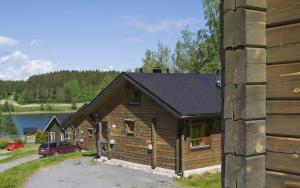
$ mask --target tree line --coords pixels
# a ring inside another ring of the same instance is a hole
[[[12,95],[16,101],[22,104],[31,103],[74,103],[90,101],[93,98],[109,84],[120,72],[114,71],[105,72],[103,71],[74,71],[60,71],[44,74],[31,76],[27,81],[0,81],[0,98],[8,98]]]

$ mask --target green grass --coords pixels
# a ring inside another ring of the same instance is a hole
[[[26,144],[25,147],[21,148],[11,151],[4,153],[0,153],[0,156],[11,156],[18,155],[25,152],[29,150],[32,150],[37,151],[37,149],[40,144]]]
[[[20,188],[24,186],[29,177],[41,169],[51,165],[55,165],[67,159],[78,158],[82,156],[94,154],[94,151],[88,151],[90,152],[79,153],[75,153],[60,155],[54,157],[50,157],[39,159],[19,165],[10,169],[6,170],[1,173],[0,174],[0,188]]]
[[[178,179],[177,182],[181,185],[186,186],[184,187],[199,188],[220,188],[221,186],[221,177],[220,173],[204,173],[206,174],[193,176],[186,178]]]
[[[8,157],[1,160],[0,159],[0,164],[1,164],[13,161],[14,160],[29,156],[36,154],[37,154],[37,151],[35,150],[28,150],[30,151],[26,151],[13,155]]]

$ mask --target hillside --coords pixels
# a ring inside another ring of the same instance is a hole
[[[97,71],[60,71],[44,74],[31,76],[28,80],[24,81],[0,81],[0,99],[9,99],[14,100],[21,104],[40,103],[76,103],[85,102],[90,100],[94,97],[110,83],[119,73],[115,71],[104,72],[95,70]]]

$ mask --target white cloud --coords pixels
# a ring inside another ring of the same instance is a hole
[[[30,41],[29,44],[31,46],[35,45],[40,41],[38,39],[34,39]]]
[[[136,43],[141,42],[141,38],[135,37],[128,37],[124,39],[125,42]]]
[[[155,23],[150,23],[152,24],[142,22],[134,18],[130,17],[129,16],[126,20],[126,24],[129,26],[151,33],[163,31],[170,31],[174,29],[182,29],[190,25],[192,25],[198,23],[198,19],[197,21],[194,17],[188,17],[176,20],[163,20],[159,22]]]
[[[45,73],[53,71],[56,69],[56,64],[48,60],[38,59],[32,59],[27,55],[23,53],[20,51],[16,51],[12,53],[1,57],[0,58],[0,79],[7,80],[15,80],[26,79],[32,75]]]
[[[5,36],[0,36],[0,47],[7,46],[14,46],[19,42],[17,40],[10,38],[9,38]]]
[[[4,63],[10,61],[25,60],[29,57],[28,56],[20,51],[14,51],[13,53],[3,56],[0,58],[0,63]]]

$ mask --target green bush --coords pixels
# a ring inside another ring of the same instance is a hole
[[[6,138],[0,138],[0,149],[4,149],[8,146],[7,145],[10,141],[10,139]]]
[[[40,144],[47,141],[48,137],[47,132],[46,132],[39,130],[35,133],[35,142],[36,144]]]

